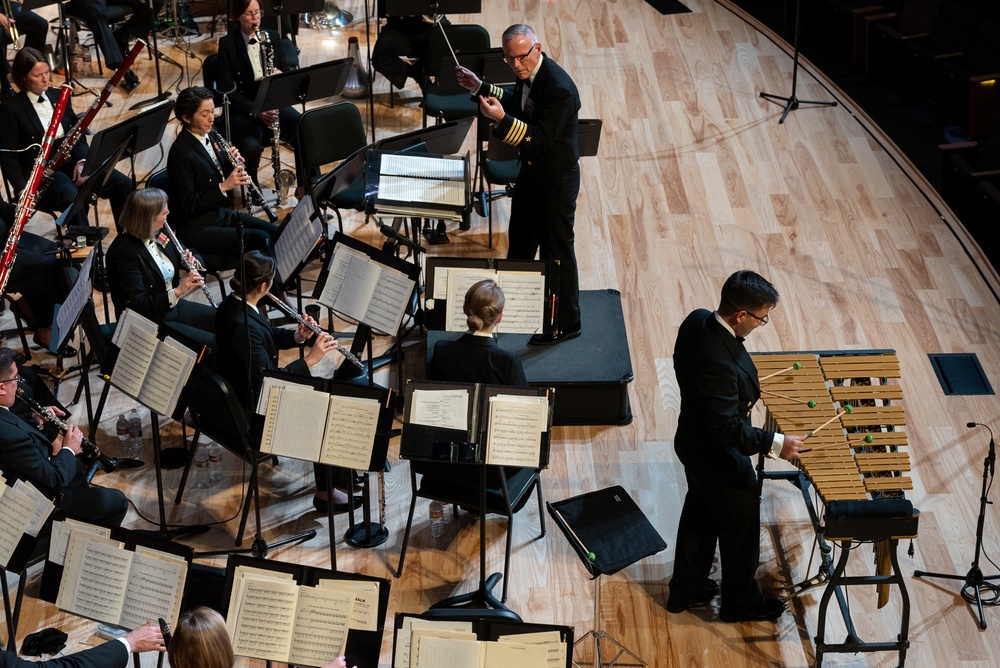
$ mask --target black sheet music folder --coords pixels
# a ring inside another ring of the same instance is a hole
[[[593,578],[606,574],[613,574],[643,558],[666,549],[666,543],[625,490],[619,485],[546,504],[549,512],[576,552]],[[588,553],[594,553],[593,561],[589,558]]]

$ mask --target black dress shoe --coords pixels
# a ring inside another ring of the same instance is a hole
[[[786,608],[785,604],[781,601],[776,599],[765,599],[762,603],[753,608],[733,611],[720,611],[720,620],[727,623],[735,623],[749,621],[766,621],[778,619],[784,612]]]
[[[667,611],[676,614],[693,608],[705,606],[709,602],[718,595],[720,590],[718,582],[711,579],[706,579],[701,592],[696,596],[690,599],[685,600],[676,598],[672,596],[667,600]]]
[[[352,496],[348,502],[342,503],[333,503],[333,510],[338,513],[347,511],[359,507],[362,501],[362,496]],[[314,509],[321,512],[328,512],[328,500],[319,497],[314,495],[313,500]]]
[[[528,342],[529,345],[550,345],[578,337],[582,332],[582,327],[580,322],[568,328],[559,330],[546,334],[535,334],[531,336]]]
[[[126,92],[130,92],[136,89],[140,84],[140,79],[130,68],[124,75],[119,84]]]

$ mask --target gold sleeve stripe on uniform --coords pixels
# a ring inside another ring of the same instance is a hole
[[[489,90],[489,95],[498,99],[502,99],[505,91],[501,87],[491,84],[490,83]]]
[[[507,134],[503,139],[504,143],[515,146],[520,144],[524,139],[528,127],[526,123],[518,119],[514,119],[511,127]]]

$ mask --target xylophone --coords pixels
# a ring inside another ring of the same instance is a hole
[[[892,351],[760,354],[753,357],[761,380],[762,402],[767,410],[765,428],[796,435],[810,434],[801,454],[801,470],[794,472],[764,472],[762,456],[758,469],[761,482],[766,478],[792,479],[802,490],[823,554],[819,581],[828,581],[819,607],[819,626],[816,638],[817,666],[821,665],[824,652],[857,652],[898,651],[902,666],[908,646],[909,599],[896,554],[899,539],[916,537],[919,516],[905,498],[905,491],[912,489],[905,426],[898,359]],[[856,634],[841,586],[877,584],[879,609],[887,604],[891,585],[897,585],[901,596],[901,631],[896,642],[862,642]],[[844,575],[853,544],[860,541],[874,543],[876,570],[875,576],[849,577]],[[846,643],[824,643],[826,615],[830,599],[836,594],[849,633]],[[822,524],[808,491],[811,485],[825,508]],[[843,549],[835,566],[828,541],[839,542]]]

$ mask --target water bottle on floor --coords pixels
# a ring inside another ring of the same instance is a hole
[[[211,483],[209,477],[209,454],[204,446],[199,446],[194,457],[195,476],[194,487],[197,489],[203,489],[208,487]]]
[[[141,459],[143,454],[143,445],[142,422],[140,415],[134,407],[130,412],[128,418],[128,432],[130,447],[130,458]]]
[[[431,523],[431,538],[439,538],[443,536],[444,530],[443,505],[438,501],[435,500],[430,502],[429,512],[429,516]]]
[[[212,443],[208,448],[209,467],[208,474],[210,483],[214,483],[223,479],[223,473],[221,464],[222,456],[222,447],[217,443]]]
[[[129,434],[129,423],[124,413],[121,414],[116,423],[116,431],[118,442],[118,456],[124,458],[130,457],[131,453]]]

